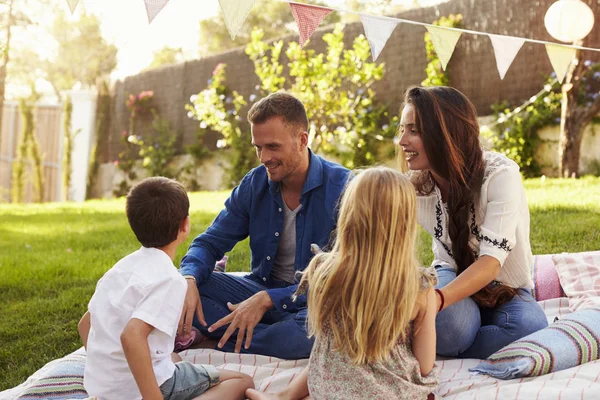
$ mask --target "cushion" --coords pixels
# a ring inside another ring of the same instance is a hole
[[[545,255],[536,255],[533,262],[532,271],[534,286],[532,293],[537,302],[555,298],[566,297],[560,282],[560,280],[551,254]]]
[[[83,378],[86,356],[81,354],[70,354],[55,363],[30,386],[25,389],[18,398],[20,400],[28,400],[51,399],[55,400],[78,399],[84,399],[88,397],[83,385]]]
[[[600,310],[592,309],[586,309],[570,314],[545,328],[516,341],[493,354],[470,371],[486,374],[499,379],[511,379],[523,377],[539,376],[573,367],[599,359],[600,335]]]
[[[565,253],[554,255],[552,257],[557,269],[561,284],[569,300],[569,307],[572,312],[583,309],[592,308],[600,308],[600,251],[592,251],[594,252],[572,253]]]

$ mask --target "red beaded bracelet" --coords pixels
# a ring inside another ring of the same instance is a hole
[[[441,301],[441,303],[438,312],[439,312],[443,309],[445,301],[444,295],[443,294],[440,289],[435,289],[435,292],[439,294]]]

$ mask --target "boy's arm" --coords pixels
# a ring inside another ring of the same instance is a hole
[[[162,400],[163,396],[157,383],[152,364],[148,342],[148,336],[154,328],[145,322],[136,318],[132,318],[125,327],[120,337],[126,359],[143,399],[146,400],[158,399]]]
[[[419,362],[422,376],[428,375],[433,368],[435,362],[436,350],[436,340],[435,319],[437,315],[436,305],[437,307],[436,294],[433,288],[427,289],[427,303],[423,310],[424,315],[416,318],[412,342],[412,349],[415,356]]]
[[[87,352],[87,343],[90,329],[91,325],[91,315],[89,311],[87,311],[81,319],[78,324],[78,331],[84,347]]]

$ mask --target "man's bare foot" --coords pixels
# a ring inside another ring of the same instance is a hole
[[[259,391],[255,389],[247,389],[245,393],[246,397],[251,400],[283,400],[286,398],[282,395],[273,393],[267,393]]]

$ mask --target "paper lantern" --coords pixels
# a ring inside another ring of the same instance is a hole
[[[545,14],[544,23],[547,30],[551,36],[559,41],[573,43],[582,39],[590,33],[594,24],[594,16],[592,11],[589,6],[579,0],[560,0],[552,4]]]

